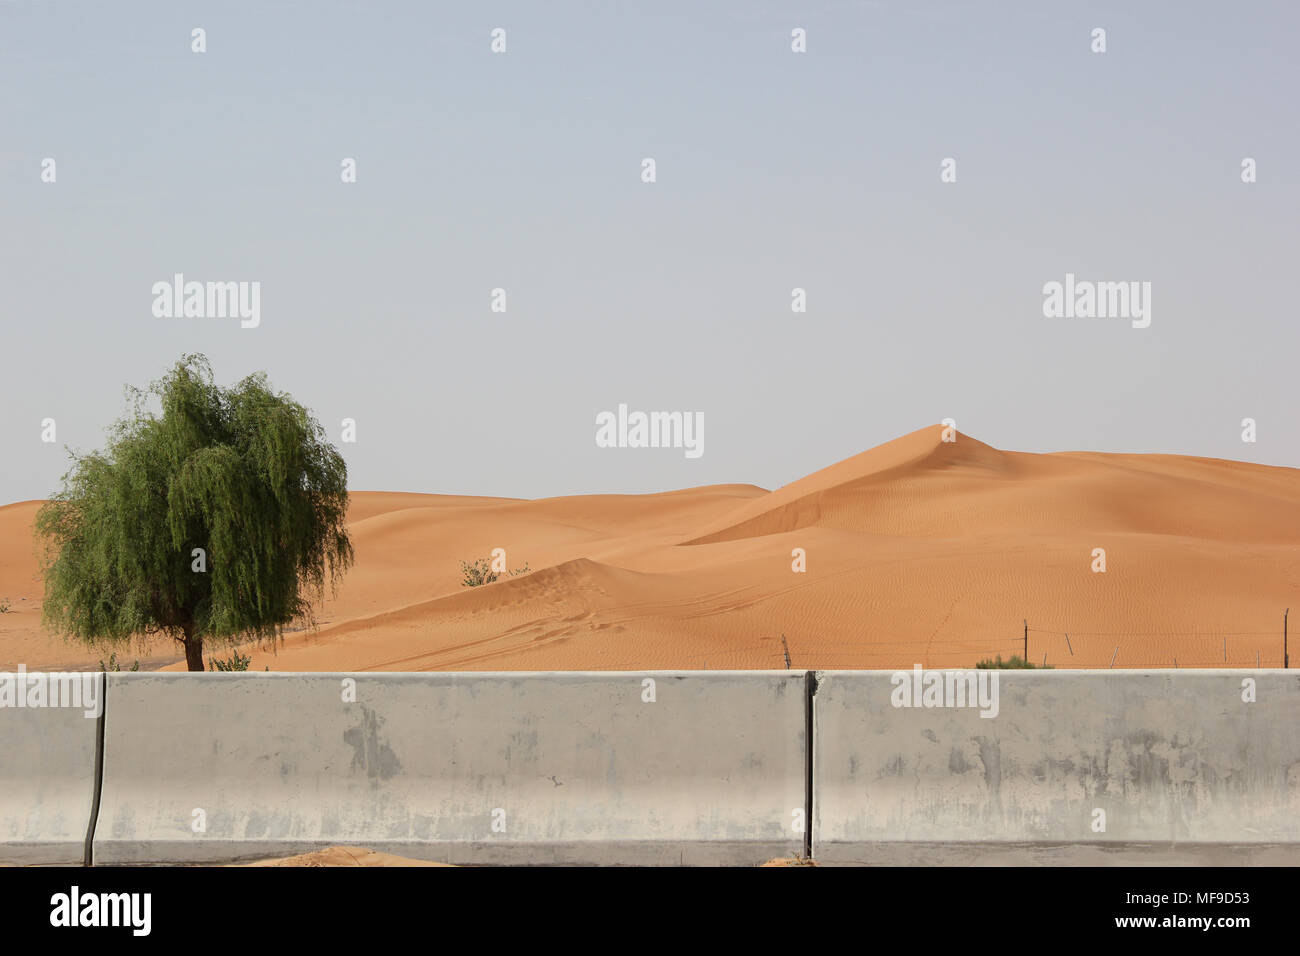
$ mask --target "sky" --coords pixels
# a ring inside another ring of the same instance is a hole
[[[1005,450],[1179,453],[1300,467],[1300,341],[1294,263],[1300,208],[1300,6],[1290,2],[1209,3],[717,2],[93,2],[0,0],[0,504],[50,495],[76,451],[102,448],[108,426],[127,411],[124,385],[147,386],[187,352],[204,352],[224,385],[258,370],[313,411],[348,462],[350,489],[517,496],[649,492],[727,481],[776,487],[895,437],[951,417],[962,432]],[[702,455],[675,448],[597,447],[597,416],[620,406],[704,416]],[[1045,283],[1085,280],[1150,283],[1149,326],[1118,318],[1045,316]],[[155,282],[258,282],[260,319],[155,315]],[[1255,442],[1242,442],[1243,418],[1255,419]],[[804,289],[807,311],[793,311],[792,289]],[[493,289],[505,290],[505,312],[493,312]],[[355,420],[355,441],[343,441],[342,420]]]

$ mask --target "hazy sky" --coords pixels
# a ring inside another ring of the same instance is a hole
[[[952,416],[962,431],[1004,449],[1188,453],[1300,466],[1300,321],[1295,290],[1300,162],[1300,6],[1293,3],[648,2],[644,3],[0,2],[0,289],[4,320],[0,370],[0,503],[48,495],[68,466],[64,445],[90,451],[124,409],[123,384],[147,385],[188,350],[206,353],[223,384],[258,370],[313,410],[337,443],[343,417],[357,420],[357,443],[342,444],[352,488],[509,495],[650,491],[734,480],[774,487],[923,425]],[[1151,326],[1137,330],[1125,319],[1045,318],[1043,286],[1070,272],[1082,279],[1151,282]],[[260,326],[242,329],[238,318],[155,318],[151,286],[180,272],[189,280],[260,282]],[[595,417],[618,407],[703,413],[705,450],[596,448]],[[1258,420],[1258,443],[1241,442],[1244,417]],[[357,183],[340,182],[343,158],[356,158]],[[57,420],[57,444],[41,443],[44,418]],[[506,289],[507,312],[490,311],[492,289]],[[1256,159],[1258,182],[1242,183],[1243,158]],[[793,288],[806,288],[807,312],[791,312]],[[939,181],[944,158],[956,159],[957,182]],[[191,52],[192,28],[206,30],[206,53]],[[807,53],[791,52],[794,28],[806,29]],[[506,53],[489,49],[495,27],[506,30]],[[56,182],[41,182],[44,158],[56,160]],[[1106,53],[1092,52],[1095,27],[1106,29]],[[645,157],[656,160],[656,182],[641,181]]]

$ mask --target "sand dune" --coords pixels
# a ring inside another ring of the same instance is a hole
[[[982,657],[1020,652],[1027,618],[1030,659],[1058,666],[1225,666],[1275,666],[1281,666],[1281,611],[1300,600],[1300,470],[1180,456],[1005,452],[963,435],[948,443],[932,425],[768,492],[752,485],[711,486],[652,495],[600,495],[528,500],[371,492],[354,492],[349,518],[358,563],[319,613],[320,631],[290,634],[277,652],[256,651],[253,668],[279,670],[766,668],[795,668],[969,666]],[[104,654],[62,644],[39,627],[40,585],[30,532],[37,501],[0,507],[0,593],[16,610],[0,617],[0,667],[93,666]],[[530,566],[532,572],[473,589],[461,587],[459,561],[487,556],[504,547],[510,567]],[[179,660],[174,647],[159,646],[152,656],[118,653],[151,668]],[[1106,549],[1107,572],[1091,571],[1094,548]],[[806,573],[791,570],[795,547],[807,554]]]

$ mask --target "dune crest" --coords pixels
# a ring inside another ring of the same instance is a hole
[[[1014,466],[1011,458],[999,450],[953,430],[952,441],[943,441],[944,425],[923,428],[839,462],[749,502],[723,519],[721,528],[710,529],[685,544],[703,544],[765,534],[780,533],[825,522],[829,527],[852,527],[862,523],[861,530],[869,530],[864,522],[855,521],[856,515],[843,513],[862,503],[872,487],[892,481],[914,480],[929,472],[956,478],[1004,478],[1010,475]]]

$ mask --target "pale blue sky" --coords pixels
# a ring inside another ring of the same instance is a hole
[[[734,480],[772,487],[949,415],[963,431],[1004,449],[1179,452],[1300,466],[1300,336],[1294,287],[1300,161],[1298,7],[1292,3],[667,2],[642,3],[0,2],[0,291],[4,320],[0,400],[0,503],[48,495],[68,466],[63,447],[99,448],[128,383],[146,385],[186,351],[204,351],[225,383],[258,369],[315,411],[336,442],[342,417],[358,420],[358,443],[342,445],[353,488],[526,496],[647,491]],[[237,320],[154,318],[150,286],[178,271],[192,279],[261,281],[261,327],[241,330]],[[1065,276],[1152,282],[1152,324],[1042,317],[1042,285]],[[696,460],[670,449],[597,449],[594,416],[617,407],[704,413],[705,453]],[[340,183],[342,157],[357,158],[359,183]],[[1258,444],[1240,442],[1240,419],[1258,419]],[[42,418],[57,419],[59,444],[40,443]],[[491,288],[507,289],[509,312],[489,312]],[[491,28],[507,30],[508,53],[489,52]],[[808,289],[808,313],[789,311],[794,286]],[[939,183],[939,162],[957,159],[958,182]],[[808,30],[808,53],[789,51],[794,26]],[[1242,184],[1240,161],[1255,157],[1260,181]],[[206,28],[208,53],[189,52],[194,26]],[[658,182],[640,182],[641,158],[656,158]],[[56,158],[58,182],[40,183],[42,158]],[[1107,53],[1090,52],[1092,28],[1107,29]]]

